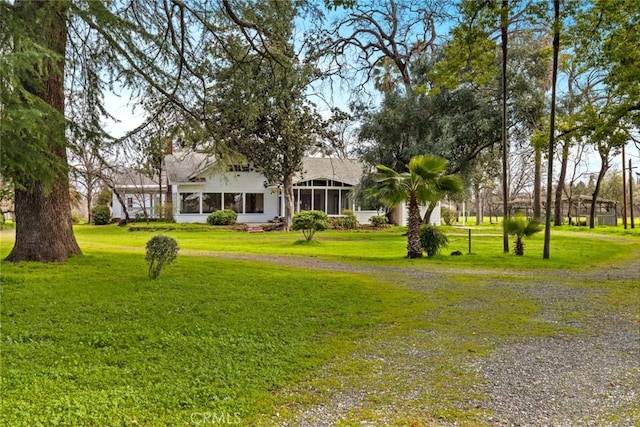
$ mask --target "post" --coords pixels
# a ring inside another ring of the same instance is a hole
[[[626,231],[627,227],[627,202],[626,183],[626,179],[625,172],[626,174],[625,161],[625,147],[623,144],[622,149],[622,175],[623,197],[623,213],[622,211],[623,219],[623,227]],[[616,224],[617,226],[617,221]]]
[[[633,160],[629,159],[629,195],[630,213],[631,229],[635,228],[634,210],[633,197],[633,174],[632,161]]]
[[[469,228],[468,231],[468,254],[471,254],[472,252],[471,234],[472,234],[471,228]]]

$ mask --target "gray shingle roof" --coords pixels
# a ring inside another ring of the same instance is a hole
[[[354,185],[358,184],[364,172],[365,166],[361,161],[353,159],[345,159],[325,157],[322,158],[308,157],[303,158],[303,173],[294,177],[294,183],[308,180],[319,179],[328,179],[345,183],[350,185]]]
[[[321,158],[305,157],[303,161],[303,173],[294,176],[294,183],[310,180],[327,179],[341,182],[351,185],[358,185],[366,165],[356,159],[345,159],[325,157]],[[215,168],[209,170],[215,161],[209,156],[201,153],[179,153],[167,155],[165,159],[165,170],[170,183],[187,182],[195,176],[206,173],[214,173]]]

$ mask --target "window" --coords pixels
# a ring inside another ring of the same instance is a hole
[[[341,210],[349,210],[353,209],[353,205],[352,192],[349,190],[340,190],[341,192]]]
[[[311,210],[311,189],[300,189],[299,192],[299,199],[295,201],[297,202],[298,211],[309,210]]]
[[[133,208],[133,197],[127,197],[127,208]]]
[[[340,214],[340,208],[339,210],[340,205],[339,200],[340,202],[339,196],[340,190],[335,189],[331,189],[327,191],[327,215],[336,215]]]
[[[222,193],[203,193],[202,198],[202,213],[210,213],[222,209]]]
[[[243,193],[224,193],[224,208],[233,210],[237,213],[243,213]]]
[[[325,190],[323,189],[314,189],[313,192],[313,209],[316,210],[326,212],[325,199]]]
[[[180,193],[180,213],[200,213],[200,193]]]
[[[245,199],[245,213],[264,213],[264,193],[246,193]]]

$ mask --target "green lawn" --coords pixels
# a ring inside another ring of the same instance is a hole
[[[143,246],[154,233],[115,227],[78,226],[75,233],[85,254],[63,264],[1,263],[1,425],[196,425],[205,414],[249,425],[280,410],[286,416],[286,403],[277,391],[312,379],[320,366],[338,362],[340,376],[363,369],[371,361],[349,359],[359,345],[374,345],[390,338],[408,340],[426,328],[438,334],[438,340],[422,344],[432,349],[437,372],[424,380],[435,389],[430,418],[473,419],[475,408],[454,408],[469,384],[478,380],[457,367],[457,355],[484,355],[500,342],[516,338],[576,333],[573,329],[541,320],[539,303],[513,288],[493,290],[492,279],[505,280],[504,269],[550,271],[561,268],[577,269],[625,258],[638,244],[637,236],[602,238],[554,231],[552,260],[541,261],[541,235],[529,240],[524,257],[501,253],[502,240],[498,229],[474,230],[473,255],[449,257],[449,250],[467,251],[464,230],[450,229],[451,244],[446,253],[433,259],[404,260],[406,239],[398,227],[379,232],[322,232],[313,244],[300,244],[301,235],[280,233],[252,234],[195,226],[163,233],[178,239],[182,252],[155,282],[147,278]],[[403,267],[421,270],[465,267],[458,276],[425,292],[408,285],[405,276],[311,271],[256,262],[229,260],[207,256],[209,251],[313,257],[371,267]],[[613,309],[629,301],[638,289],[635,283],[611,289],[603,303]],[[12,246],[12,231],[1,231],[0,256],[5,257]],[[474,276],[473,270],[496,270],[482,278]]]

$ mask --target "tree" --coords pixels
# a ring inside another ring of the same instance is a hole
[[[246,43],[231,34],[228,43],[226,64],[216,70],[215,98],[211,104],[218,129],[218,138],[228,146],[245,156],[249,163],[266,177],[268,184],[281,187],[284,198],[284,230],[289,231],[295,209],[294,204],[293,181],[295,174],[301,172],[303,157],[310,148],[323,146],[322,141],[332,137],[332,133],[310,102],[305,98],[305,91],[316,74],[312,59],[300,61],[293,45],[292,36],[294,21],[297,12],[293,2],[281,2],[275,4],[249,3],[237,13],[243,13],[252,18],[251,25],[238,14],[231,18],[242,25],[259,27],[269,52],[256,52]]]
[[[407,258],[416,258],[422,256],[422,249],[420,239],[420,226],[422,222],[419,205],[432,201],[445,191],[453,193],[462,191],[462,184],[458,176],[445,174],[447,163],[445,159],[436,156],[423,155],[412,158],[407,166],[409,172],[398,172],[384,165],[377,165],[376,181],[380,185],[372,191],[390,207],[397,206],[405,200],[408,204]]]
[[[88,141],[82,143],[74,144],[71,148],[71,175],[75,183],[84,190],[80,193],[85,197],[88,214],[88,223],[93,223],[92,218],[92,210],[94,197],[100,188],[101,178],[103,174],[104,164],[96,146]]]
[[[548,164],[547,187],[545,226],[545,231],[543,253],[543,259],[548,259],[550,256],[550,245],[551,211],[553,180],[553,163],[555,144],[555,126],[556,104],[556,90],[560,44],[560,0],[554,0],[553,49],[553,63],[552,74],[550,118],[549,135]]]
[[[0,138],[3,142],[1,169],[0,173],[15,183],[16,237],[15,244],[7,259],[14,262],[26,260],[39,261],[63,261],[72,255],[82,253],[72,232],[64,114],[65,110],[64,75],[67,34],[66,14],[68,6],[66,2],[42,2],[18,1],[12,5],[4,3],[0,5],[3,34],[0,50],[8,56],[2,71],[2,107],[0,111]]]
[[[184,16],[185,6],[177,2],[158,4],[154,2],[136,1],[123,8],[121,4],[87,1],[35,1],[0,2],[0,51],[3,55],[0,72],[1,80],[0,139],[2,143],[0,174],[12,180],[16,187],[16,238],[14,247],[7,258],[11,261],[63,261],[72,255],[81,253],[73,234],[69,204],[69,187],[66,131],[81,128],[86,132],[101,134],[99,119],[108,116],[102,101],[103,89],[117,85],[132,88],[137,95],[149,89],[161,93],[167,102],[185,106],[176,82],[186,78],[188,72],[185,66],[186,47],[197,46],[187,42]]]
[[[524,245],[522,240],[524,237],[528,237],[543,230],[543,225],[535,218],[528,220],[521,215],[516,215],[514,217],[504,220],[503,225],[505,232],[509,235],[515,235],[516,239],[514,251],[515,254],[520,256],[524,255]]]

